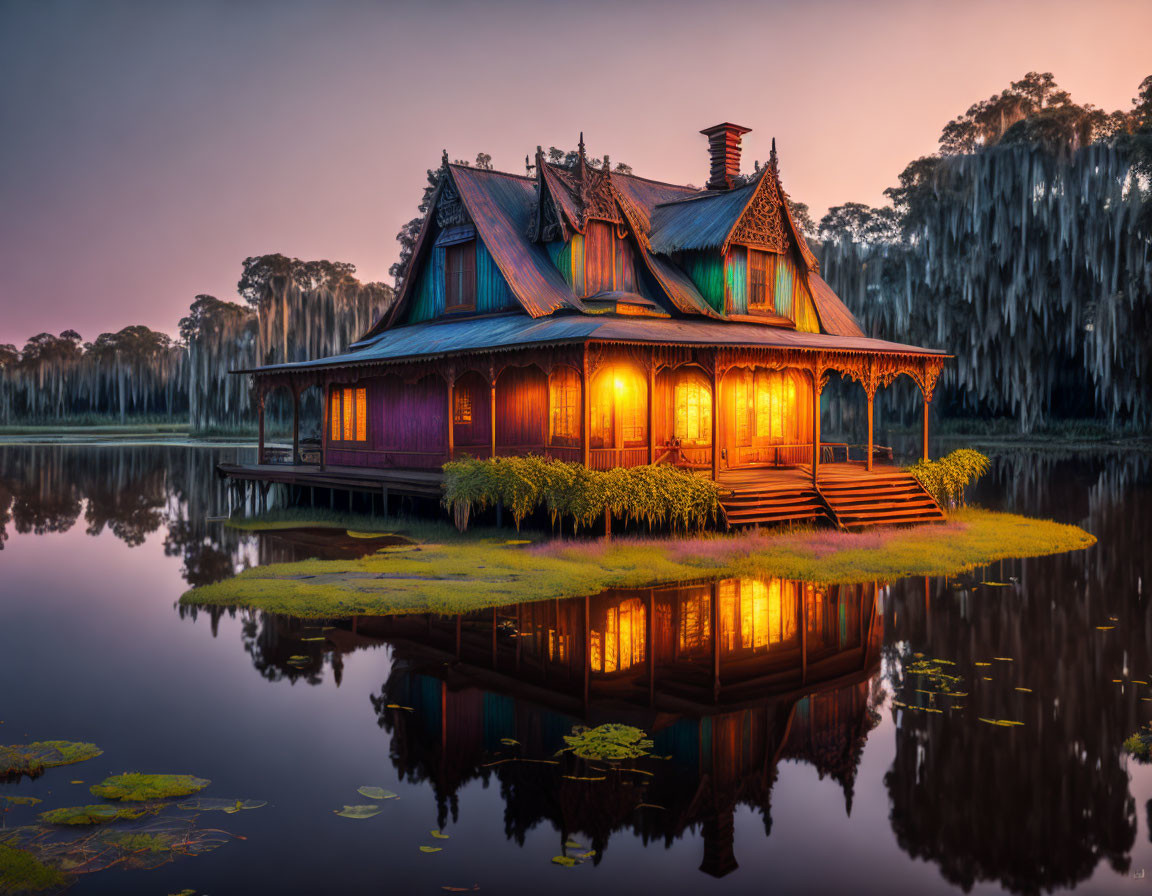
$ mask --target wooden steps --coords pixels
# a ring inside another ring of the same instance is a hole
[[[722,482],[731,493],[720,500],[729,528],[757,525],[829,522],[843,529],[857,529],[877,525],[914,525],[945,520],[940,508],[914,477],[902,471],[890,468],[867,472],[861,467],[838,464],[821,468],[818,486],[813,488],[809,472],[799,468],[779,468],[760,471],[743,470],[725,477]]]
[[[822,480],[819,484],[819,492],[829,508],[832,518],[841,528],[853,529],[886,524],[910,525],[944,521],[944,515],[938,505],[914,477],[905,473],[887,472],[877,476]]]
[[[828,509],[815,488],[801,485],[789,487],[749,487],[740,488],[720,501],[729,527],[791,523],[811,523],[828,519]]]

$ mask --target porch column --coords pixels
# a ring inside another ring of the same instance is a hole
[[[869,360],[866,372],[865,388],[867,401],[867,441],[866,470],[870,472],[873,470],[874,416],[874,398],[878,384],[876,368],[876,360],[873,356]]]
[[[924,460],[929,460],[929,418],[930,406],[935,386],[943,365],[943,359],[932,360],[928,358],[924,358],[917,376],[913,375],[921,389],[923,398],[922,443],[922,456]]]
[[[300,393],[294,384],[292,389],[293,399],[293,444],[292,463],[296,465],[299,461],[300,455],[299,422],[300,410]]]
[[[331,405],[330,382],[325,381],[321,383],[322,397],[322,429],[320,443],[320,467],[322,471],[326,469],[327,451],[330,436],[331,422]]]
[[[257,396],[258,420],[258,464],[263,464],[265,457],[265,392],[262,386]]]
[[[496,375],[494,367],[491,372],[490,387],[490,449],[492,458],[496,458]]]
[[[814,487],[817,482],[820,459],[820,397],[822,390],[822,360],[818,355],[811,370],[812,380],[812,481]]]
[[[582,462],[586,468],[590,468],[590,413],[588,351],[586,343],[583,349],[581,373],[581,436]]]
[[[873,415],[874,407],[874,393],[869,393],[867,397],[867,443],[866,470],[870,472],[873,470],[873,452],[874,430],[874,419]]]
[[[454,394],[455,374],[453,369],[449,369],[447,377],[447,453],[449,461],[454,460]]]
[[[655,461],[655,444],[654,421],[656,366],[654,357],[650,356],[648,368],[648,393],[647,416],[648,440],[648,464],[652,465]]]
[[[922,439],[922,457],[926,462],[929,458],[929,420],[930,400],[925,393],[923,404]]]
[[[711,399],[711,438],[712,470],[711,477],[713,481],[718,481],[720,451],[719,424],[719,406],[720,372],[718,358],[714,356],[713,361]]]

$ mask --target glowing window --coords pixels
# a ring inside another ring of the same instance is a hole
[[[590,391],[591,445],[598,448],[633,447],[646,443],[647,437],[647,387],[640,371],[630,367],[611,367],[595,377]]]
[[[710,441],[712,428],[711,389],[701,376],[689,376],[677,381],[674,392],[674,434],[676,438],[688,441]]]
[[[555,370],[550,379],[551,435],[554,440],[577,441],[580,436],[580,384],[578,372],[571,367],[560,367]]]
[[[331,440],[336,441],[367,441],[367,388],[345,388],[333,390],[331,394]]]
[[[796,407],[797,396],[794,378],[789,373],[774,371],[757,371],[755,378],[755,433],[758,438],[777,443],[797,439]]]
[[[461,389],[457,388],[454,392],[454,404],[453,421],[457,424],[472,424],[472,394],[466,389]]]

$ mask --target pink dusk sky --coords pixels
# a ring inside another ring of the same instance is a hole
[[[538,145],[572,148],[583,129],[589,152],[623,162],[652,179],[702,184],[707,178],[706,142],[699,129],[726,119],[748,126],[744,160],[764,159],[775,136],[785,187],[817,216],[846,200],[877,204],[908,161],[934,151],[942,124],[1031,70],[1050,71],[1078,102],[1127,110],[1141,80],[1151,72],[1152,1],[1081,2],[597,2],[194,2],[190,0],[0,0],[0,341],[21,344],[34,333],[75,328],[87,339],[137,322],[171,333],[198,292],[233,299],[243,257],[266,253],[352,262],[363,280],[384,280],[397,255],[395,233],[415,212],[428,168],[437,166],[442,147],[455,159],[488,152],[499,169],[523,173],[524,157]]]

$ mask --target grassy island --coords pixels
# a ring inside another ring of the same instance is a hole
[[[611,587],[633,587],[719,577],[766,575],[831,583],[885,581],[907,576],[953,575],[1002,559],[1045,555],[1090,547],[1097,539],[1077,526],[972,508],[957,510],[945,524],[898,529],[877,529],[859,533],[814,529],[668,537],[618,537],[612,540],[511,537],[507,531],[475,530],[463,536],[448,526],[361,518],[322,518],[288,513],[240,524],[247,529],[283,529],[330,524],[358,532],[378,531],[409,536],[411,544],[386,546],[359,559],[297,562],[251,568],[231,579],[193,589],[180,599],[186,605],[255,608],[307,618],[431,611],[453,613],[522,602],[594,594]]]

